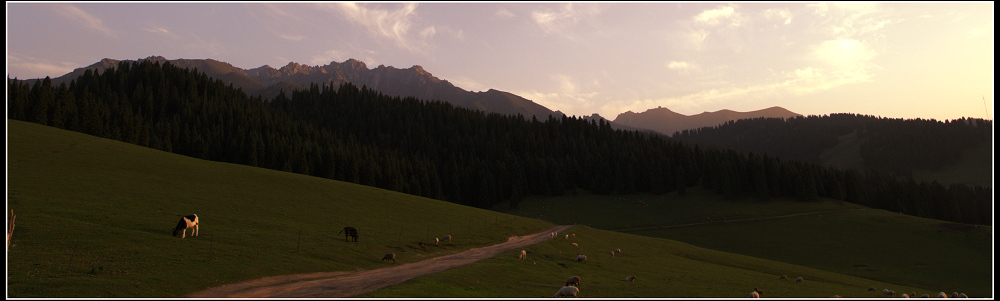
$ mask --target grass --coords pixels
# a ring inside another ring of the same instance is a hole
[[[723,298],[744,298],[756,287],[764,291],[765,297],[780,298],[826,298],[836,295],[847,297],[881,297],[881,288],[890,288],[900,293],[912,291],[931,294],[931,290],[881,282],[795,265],[703,248],[675,241],[621,233],[582,226],[578,226],[566,232],[578,235],[568,240],[561,237],[526,248],[528,253],[526,261],[517,259],[519,249],[474,264],[415,278],[408,282],[359,296],[365,298],[426,297],[487,298],[547,298],[554,295],[570,276],[581,276],[580,297],[591,298],[685,298],[700,297]],[[578,263],[573,260],[580,253],[588,256],[587,263]],[[635,282],[626,282],[625,278],[630,275],[638,277]],[[869,286],[879,287],[878,292],[867,292]],[[612,256],[611,250],[622,249],[620,255]],[[800,276],[806,281],[796,284],[794,279]],[[779,275],[789,275],[789,280],[779,280]],[[571,246],[574,241],[579,247]]]
[[[510,236],[538,232],[553,225],[546,222],[353,184],[283,172],[200,160],[35,124],[8,120],[7,204],[18,216],[7,259],[7,297],[26,298],[106,298],[179,297],[205,288],[273,275],[380,268],[382,253],[395,252],[401,264],[505,241]],[[171,238],[171,229],[183,215],[197,213],[201,221],[200,237]],[[359,228],[359,243],[346,243],[337,232],[346,225]],[[453,235],[453,243],[433,246],[433,238]]]
[[[598,196],[584,193],[556,198],[530,198],[521,202],[520,209],[504,214],[357,185],[277,171],[199,160],[43,126],[8,120],[8,206],[19,216],[7,258],[9,298],[110,298],[177,297],[210,287],[273,275],[380,268],[382,252],[396,252],[400,264],[502,242],[510,236],[537,232],[554,224],[580,224],[568,232],[578,234],[571,242],[561,238],[528,247],[528,260],[517,260],[517,250],[469,265],[426,276],[358,297],[549,297],[572,275],[582,276],[581,297],[745,297],[755,286],[767,292],[765,297],[881,297],[866,290],[869,286],[919,294],[958,291],[974,296],[992,296],[992,227],[978,229],[875,210],[842,211],[865,208],[834,201],[807,202],[738,200],[726,202],[709,192],[694,188],[685,195]],[[170,230],[181,216],[197,212],[203,223],[199,237],[170,238]],[[838,212],[746,222],[700,223],[833,210]],[[359,228],[359,243],[346,243],[336,233],[347,225]],[[455,242],[438,247],[426,245],[446,233],[455,236]],[[698,225],[650,230],[609,231],[681,224]],[[804,283],[777,280],[781,274],[807,279]],[[573,262],[577,254],[587,254],[588,263]],[[628,274],[639,277],[633,284],[623,281]],[[610,251],[619,248],[624,252],[612,258]]]
[[[934,291],[965,292],[971,296],[992,296],[992,226],[978,227],[909,216],[832,200],[801,202],[786,200],[757,201],[749,198],[726,201],[710,192],[695,188],[682,197],[675,194],[621,196],[581,194],[554,198],[530,198],[521,202],[518,210],[506,209],[508,213],[547,220],[561,224],[580,224],[602,229],[673,240],[709,249],[734,253],[899,285],[921,287]],[[779,217],[752,221],[733,221],[757,217]],[[782,216],[809,212],[819,213],[789,217]],[[676,227],[669,225],[690,225]]]

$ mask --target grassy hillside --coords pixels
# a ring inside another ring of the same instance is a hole
[[[683,298],[700,297],[723,298],[744,298],[756,287],[765,292],[764,298],[826,298],[836,295],[847,297],[881,297],[881,289],[886,288],[901,292],[933,293],[931,290],[881,282],[784,263],[702,248],[671,240],[661,239],[578,226],[564,233],[572,233],[577,235],[567,240],[562,237],[529,247],[526,261],[517,259],[517,250],[467,266],[415,278],[406,283],[390,287],[357,297],[384,298],[398,297],[551,298],[570,276],[581,276],[580,297],[591,298]],[[579,263],[572,260],[579,254],[587,255],[587,263]],[[626,282],[625,278],[631,274],[638,278],[635,282]],[[612,256],[610,251],[621,248],[622,253]],[[878,292],[867,292],[869,286],[878,287]],[[806,280],[799,284],[793,280],[798,276]],[[779,280],[779,275],[788,275],[788,280]],[[578,242],[579,248],[570,244]]]
[[[933,291],[965,292],[971,296],[992,296],[992,227],[978,227],[909,216],[837,201],[799,202],[784,200],[761,202],[754,200],[723,201],[713,193],[695,188],[682,197],[675,194],[628,196],[604,196],[584,194],[554,198],[531,198],[520,203],[520,209],[508,212],[528,217],[544,219],[561,224],[579,224],[626,233],[674,240],[705,248],[762,258],[847,275],[902,285],[926,288]],[[770,219],[744,220],[744,219],[775,217]],[[815,214],[789,216],[811,212]]]
[[[379,268],[382,253],[395,251],[401,264],[505,241],[508,236],[534,233],[548,227],[551,223],[377,189],[302,175],[200,160],[35,124],[8,120],[7,205],[18,216],[7,259],[8,297],[175,297],[206,288],[270,275]],[[198,214],[202,223],[199,237],[173,238],[170,230],[183,215]],[[347,243],[336,233],[346,225],[359,228],[359,243]],[[454,242],[440,247],[423,245],[442,235],[453,235]]]

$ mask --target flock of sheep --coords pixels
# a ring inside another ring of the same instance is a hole
[[[754,287],[752,292],[748,293],[750,298],[761,298],[765,293],[756,287]],[[895,297],[896,293],[894,290],[884,289],[882,292],[885,298]],[[964,293],[953,292],[952,297],[955,298],[968,298],[968,296]],[[900,296],[903,298],[911,298],[911,296],[916,297],[916,292],[912,292],[908,294],[905,293]],[[936,296],[939,298],[948,298],[948,294],[941,292]],[[795,279],[797,283],[803,283],[803,277],[799,277]],[[876,292],[877,290],[874,286],[867,289],[870,292]],[[787,280],[787,275],[781,275],[778,280]],[[923,294],[920,298],[928,298],[931,297],[927,294]],[[835,295],[831,298],[843,298],[839,295]]]
[[[885,297],[894,297],[896,293],[894,290],[884,289],[882,292]],[[968,298],[968,296],[964,293],[953,292],[951,296],[953,298]],[[904,298],[916,298],[916,292],[912,292],[908,294],[904,293],[899,297]],[[948,298],[949,296],[943,292],[939,292],[936,298]],[[867,291],[872,292],[877,291],[876,287],[870,287]],[[922,298],[930,298],[929,294],[924,294],[919,297]]]
[[[581,278],[578,276],[571,276],[566,281],[565,285],[558,289],[554,296],[555,298],[562,297],[577,297],[580,291],[579,289]],[[587,259],[587,256],[581,254],[576,257],[575,262],[586,263]],[[625,282],[634,282],[638,277],[631,275],[625,278]],[[519,259],[526,259],[527,255],[526,250],[521,250],[519,254]],[[562,237],[567,240],[576,237],[575,233],[573,234],[566,234]],[[620,248],[615,250],[611,251],[612,257],[622,252]],[[552,239],[558,237],[558,233],[554,232],[549,233]],[[575,247],[579,247],[578,243],[574,242],[570,244]]]

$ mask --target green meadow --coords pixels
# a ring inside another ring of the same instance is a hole
[[[90,298],[177,297],[210,287],[274,275],[328,271],[348,271],[383,267],[382,254],[394,251],[400,264],[507,241],[506,237],[536,233],[554,225],[546,222],[353,184],[283,172],[200,160],[35,124],[8,120],[7,207],[16,213],[16,223],[7,258],[7,291],[9,297],[83,297]],[[199,237],[174,238],[170,232],[182,216],[197,213],[201,222]],[[339,232],[344,226],[358,227],[359,242],[346,242]],[[452,234],[453,242],[433,246],[434,238]]]
[[[684,194],[612,196],[578,193],[556,198],[528,198],[514,211],[501,206],[490,211],[353,184],[271,170],[200,160],[35,124],[8,120],[7,205],[18,216],[7,259],[8,297],[25,298],[173,298],[211,287],[269,276],[300,273],[365,270],[383,267],[381,254],[395,251],[401,264],[506,241],[507,237],[539,232],[555,224],[578,224],[556,239],[525,248],[528,260],[517,260],[518,250],[462,267],[428,275],[357,297],[463,297],[548,298],[573,274],[582,277],[580,297],[658,298],[681,297],[743,298],[756,286],[768,297],[881,297],[882,288],[921,294],[958,291],[974,297],[992,297],[992,228],[950,224],[827,200],[815,202],[737,200],[725,201],[712,193],[694,187]],[[199,237],[174,238],[170,231],[181,216],[197,213],[202,223]],[[359,228],[359,243],[347,242],[337,232],[346,225]],[[433,239],[452,234],[454,242],[433,246]],[[573,261],[580,254],[589,256],[586,264]],[[623,281],[629,275],[637,276],[635,283]]]
[[[739,254],[899,285],[924,288],[936,292],[964,292],[971,296],[993,296],[993,230],[991,226],[959,224],[905,215],[829,199],[807,202],[779,199],[761,201],[751,198],[724,200],[712,192],[694,188],[682,196],[672,193],[657,195],[602,196],[583,193],[555,198],[530,198],[520,202],[519,209],[495,208],[510,213],[547,220],[560,224],[576,224],[625,233],[667,239],[719,251]]]

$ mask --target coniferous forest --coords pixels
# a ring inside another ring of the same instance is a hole
[[[255,98],[200,72],[152,62],[121,62],[117,67],[101,73],[89,71],[68,84],[53,86],[49,78],[30,82],[8,79],[8,118],[37,123],[198,158],[286,171],[367,185],[482,208],[508,200],[513,207],[526,195],[560,195],[583,189],[600,194],[658,193],[684,193],[686,187],[700,185],[733,199],[762,200],[774,197],[790,197],[803,201],[825,197],[912,215],[964,223],[990,224],[993,192],[988,188],[900,180],[896,175],[875,169],[841,170],[806,162],[725,149],[692,147],[673,139],[647,133],[612,129],[608,122],[569,117],[552,117],[542,120],[473,111],[438,101],[386,96],[365,87],[314,84],[305,90],[278,94],[274,99]]]

